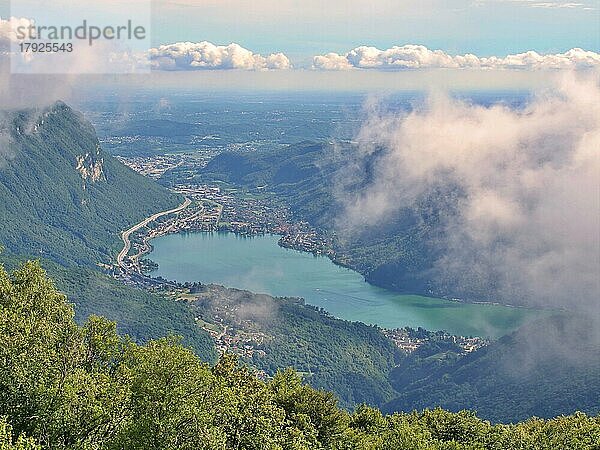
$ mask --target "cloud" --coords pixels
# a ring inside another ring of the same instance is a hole
[[[395,70],[433,68],[476,69],[520,69],[529,70],[552,69],[580,69],[600,66],[600,54],[578,48],[572,49],[564,53],[542,55],[534,51],[500,57],[495,56],[487,57],[481,57],[471,54],[458,55],[452,56],[440,50],[431,50],[424,46],[408,44],[403,46],[395,46],[385,50],[381,50],[374,47],[362,46],[356,48],[343,55],[332,53],[315,56],[313,60],[313,68],[324,70],[370,69]]]
[[[600,89],[598,76],[568,75],[550,92],[540,94],[522,109],[513,109],[501,104],[485,107],[439,95],[432,96],[425,106],[399,116],[373,110],[357,138],[359,143],[356,155],[349,155],[355,163],[340,178],[340,184],[351,185],[348,181],[361,175],[353,167],[364,167],[367,161],[372,168],[372,179],[361,192],[339,190],[338,197],[346,209],[340,223],[367,230],[393,217],[405,208],[413,208],[433,192],[461,193],[454,197],[447,197],[456,211],[441,218],[443,231],[435,245],[440,251],[433,274],[437,286],[455,293],[504,302],[568,306],[600,314]]]
[[[275,70],[292,68],[289,59],[282,53],[277,53],[264,56],[252,52],[235,43],[224,46],[215,45],[207,41],[203,41],[198,43],[182,42],[164,45],[150,49],[149,56],[153,69],[162,70],[205,70],[228,69],[255,70]]]
[[[594,10],[596,9],[590,3],[557,1],[556,0],[543,2],[536,0],[481,0],[475,3],[478,4],[482,4],[505,3],[521,5],[529,8],[546,9],[571,9]]]
[[[353,66],[350,62],[346,55],[342,55],[335,53],[331,52],[324,55],[318,55],[314,57],[313,62],[313,67],[324,70],[347,70],[353,68]]]
[[[530,51],[514,55],[509,55],[503,58],[492,57],[486,58],[481,58],[481,67],[487,68],[508,69],[581,69],[589,68],[600,67],[600,54],[595,52],[583,50],[579,48],[575,48],[563,53],[541,55],[534,51]]]
[[[16,31],[17,27],[24,27],[26,28],[33,24],[32,20],[24,18],[11,17],[7,19],[2,19],[0,16],[0,46],[9,44],[13,42],[19,42]],[[0,49],[4,49],[7,47],[0,47]]]

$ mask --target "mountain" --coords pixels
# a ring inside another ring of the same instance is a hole
[[[209,361],[215,358],[214,346],[211,338],[195,326],[193,314],[187,307],[141,289],[124,285],[98,269],[97,263],[112,263],[121,246],[120,231],[157,211],[171,208],[181,202],[180,197],[129,169],[101,149],[93,127],[81,115],[62,102],[58,102],[44,109],[0,112],[0,244],[5,249],[0,254],[0,262],[13,269],[29,257],[40,258],[44,266],[55,279],[58,287],[76,303],[77,321],[82,322],[92,314],[103,314],[119,323],[119,331],[141,342],[174,333],[184,337],[184,342]]]
[[[444,349],[425,347],[419,349],[391,372],[390,381],[400,395],[383,407],[387,412],[440,407],[454,411],[473,409],[484,418],[497,422],[516,422],[532,416],[550,417],[579,410],[595,415],[600,413],[600,338],[597,319],[573,314],[562,314],[544,318],[529,324],[489,345],[462,358],[455,358]]]
[[[10,253],[46,258],[67,266],[79,265],[93,266],[100,262],[111,263],[120,245],[119,231],[141,220],[154,212],[170,208],[182,199],[126,167],[101,149],[93,127],[80,115],[61,101],[45,109],[10,112],[4,112],[0,121],[0,134],[7,150],[0,166],[0,219],[3,225],[0,229],[0,242]]]
[[[228,354],[212,367],[171,337],[138,345],[116,334],[115,324],[97,316],[91,317],[82,327],[75,323],[71,306],[54,288],[37,264],[30,262],[11,274],[0,268],[0,379],[0,449],[187,449],[213,450],[217,449],[264,450],[270,449],[323,450],[335,449],[410,450],[436,449],[440,450],[509,449],[538,450],[570,449],[597,450],[600,437],[600,418],[579,413],[550,420],[531,419],[514,425],[492,425],[469,411],[453,413],[439,409],[420,412],[384,415],[379,410],[362,405],[352,413],[339,409],[334,394],[305,385],[293,370],[282,371],[269,380],[261,381],[251,369],[238,363]]]
[[[564,323],[551,317],[466,356],[458,355],[458,349],[435,341],[404,357],[377,328],[338,320],[295,299],[279,299],[218,287],[196,286],[198,292],[151,292],[123,284],[99,270],[97,263],[113,261],[120,246],[119,232],[155,212],[178,205],[181,199],[156,183],[134,173],[101,149],[92,126],[66,105],[60,102],[45,110],[3,112],[0,129],[0,243],[6,247],[0,259],[8,268],[16,268],[29,257],[38,257],[59,288],[74,303],[76,321],[82,325],[91,316],[98,313],[118,322],[117,330],[141,344],[172,334],[183,336],[183,345],[192,348],[203,361],[216,361],[214,341],[203,328],[223,331],[222,337],[259,341],[254,354],[244,360],[271,375],[288,366],[294,366],[313,387],[335,391],[344,407],[350,408],[361,402],[384,406],[391,411],[441,405],[453,410],[476,407],[485,419],[514,421],[533,414],[547,417],[580,409],[593,414],[598,413],[598,335],[586,335],[595,325],[576,319]],[[215,158],[198,178],[209,177],[252,187],[266,185],[293,206],[295,213],[324,228],[330,227],[336,211],[330,176],[342,162],[327,157],[328,145],[302,143],[279,153],[226,153]],[[404,277],[419,272],[410,261],[426,265],[428,254],[422,247],[435,228],[436,210],[425,203],[418,211],[405,212],[383,230],[379,239],[372,236],[341,243],[355,265],[369,276],[381,272],[382,261],[399,261],[407,267]],[[406,250],[390,244],[397,238]],[[390,278],[397,281],[397,271],[390,269]]]

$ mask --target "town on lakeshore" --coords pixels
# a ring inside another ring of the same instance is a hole
[[[211,335],[219,353],[230,352],[247,359],[265,357],[265,344],[272,339],[267,330],[261,329],[255,322],[244,317],[240,312],[244,299],[256,296],[272,302],[272,297],[211,284],[193,283],[180,283],[147,275],[157,267],[156,263],[144,257],[152,250],[151,240],[166,234],[188,232],[230,232],[244,236],[274,234],[279,236],[278,244],[283,247],[327,257],[342,265],[343,261],[334,251],[332,238],[303,221],[294,220],[289,208],[264,192],[264,188],[258,188],[256,192],[249,192],[226,186],[204,184],[176,183],[171,189],[185,197],[185,201],[177,208],[157,213],[122,233],[124,246],[117,258],[117,264],[111,269],[114,276],[124,282],[162,293],[175,300],[188,302],[196,313],[196,324]],[[408,354],[413,352],[426,343],[432,341],[451,343],[461,349],[463,354],[468,354],[491,343],[488,338],[452,335],[443,331],[432,332],[421,328],[415,329],[405,327],[393,329],[382,329],[383,334],[391,340],[399,349]],[[131,168],[146,176],[159,179],[168,170],[188,164],[202,167],[209,156],[203,155],[192,160],[180,156],[175,158],[167,156],[143,158],[120,159]],[[295,301],[304,302],[303,299],[285,299]],[[267,373],[262,372],[258,375],[265,378]]]
[[[125,274],[134,272],[139,274],[152,268],[152,263],[142,257],[151,250],[151,239],[171,233],[202,231],[207,232],[224,231],[246,236],[265,234],[280,235],[279,245],[283,247],[325,256],[339,263],[343,263],[340,258],[336,258],[332,238],[327,236],[304,221],[295,221],[288,208],[267,195],[251,193],[232,188],[224,189],[216,185],[176,184],[172,190],[185,196],[190,201],[186,206],[176,211],[177,214],[161,214],[146,223],[136,225],[123,234],[123,239],[128,251],[118,258],[118,265]],[[128,162],[131,167],[145,174],[148,169],[146,164]],[[129,255],[129,245],[134,253]]]

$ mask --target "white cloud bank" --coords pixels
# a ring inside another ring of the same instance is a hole
[[[453,286],[454,292],[480,293],[483,298],[511,303],[526,300],[538,304],[570,306],[600,313],[600,80],[595,76],[568,77],[548,93],[541,94],[522,109],[513,109],[501,104],[486,107],[441,96],[433,96],[426,105],[411,112],[398,115],[373,111],[359,134],[357,154],[350,157],[357,164],[340,176],[340,183],[360,177],[360,162],[374,160],[372,180],[361,192],[339,190],[338,197],[345,206],[346,213],[339,223],[361,229],[379,224],[405,208],[417,205],[422,198],[442,186],[461,195],[455,200],[456,212],[442,220],[444,232],[435,245],[442,253],[435,266],[434,276],[441,287]]]
[[[30,65],[37,59],[53,59],[48,68],[56,70],[74,66],[72,72],[85,71],[92,73],[123,73],[145,71],[150,67],[155,70],[172,71],[225,70],[231,69],[260,71],[293,69],[292,63],[284,53],[258,54],[235,43],[216,45],[208,41],[196,42],[179,42],[163,45],[138,53],[112,46],[110,41],[97,41],[93,52],[79,45],[77,58],[66,56],[78,64],[56,63],[57,55],[44,56],[30,54],[20,55],[17,62]],[[392,70],[445,68],[458,69],[512,69],[529,70],[552,69],[577,69],[600,67],[600,54],[578,48],[555,54],[542,54],[532,51],[501,57],[496,56],[480,57],[473,54],[450,55],[441,50],[431,50],[424,46],[410,44],[382,50],[367,46],[360,46],[344,54],[330,53],[313,57],[312,69],[335,71],[355,69]],[[15,30],[19,26],[28,26],[34,22],[26,18],[12,17],[8,19],[0,19],[0,54],[10,54],[10,44],[18,42]]]
[[[472,54],[456,55],[452,56],[440,50],[431,50],[424,46],[411,44],[402,46],[395,46],[385,50],[380,50],[374,47],[362,46],[356,48],[343,55],[332,53],[315,56],[313,60],[313,68],[325,70],[373,69],[392,70],[434,68],[507,69],[524,69],[528,70],[551,69],[577,69],[595,67],[600,67],[600,54],[578,48],[572,49],[564,53],[554,54],[540,54],[534,51],[500,57],[495,56],[487,57],[479,57]]]
[[[514,3],[521,4],[528,7],[532,8],[553,9],[575,9],[592,10],[596,9],[592,6],[592,2],[576,2],[552,1],[541,2],[534,0],[508,0],[509,3]],[[503,2],[506,3],[506,0]]]
[[[5,50],[7,46],[14,42],[19,42],[16,31],[18,27],[24,27],[26,28],[34,24],[30,19],[24,18],[11,17],[7,19],[2,19],[0,16],[0,43],[2,50]]]
[[[282,53],[276,53],[265,56],[257,54],[234,43],[225,46],[215,45],[206,41],[197,43],[187,42],[181,42],[160,46],[149,51],[149,56],[153,70],[204,70],[231,69],[254,70],[271,70],[288,69],[292,67],[287,56]]]

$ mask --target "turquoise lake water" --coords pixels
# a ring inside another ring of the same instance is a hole
[[[277,296],[295,296],[305,298],[307,303],[321,307],[339,318],[392,328],[405,326],[422,327],[431,330],[446,330],[454,334],[497,337],[513,330],[539,313],[532,310],[495,305],[469,304],[415,295],[403,295],[371,285],[357,272],[336,265],[326,258],[277,246],[278,236],[270,235],[251,237],[238,236],[232,233],[190,233],[165,235],[151,241],[154,248],[149,257],[160,265],[151,275],[181,282],[196,281],[219,284]]]

